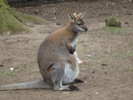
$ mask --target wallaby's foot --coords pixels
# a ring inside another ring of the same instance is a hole
[[[58,86],[54,86],[54,90],[67,91],[78,91],[79,89],[79,88],[71,84],[71,85]]]
[[[80,79],[75,79],[73,83],[84,83],[84,81]]]
[[[84,83],[86,82],[80,79],[75,79],[73,82],[69,83],[63,83],[63,85],[70,85],[80,83]]]
[[[72,91],[78,91],[81,90],[77,87],[73,85],[71,85],[69,87],[71,92]]]

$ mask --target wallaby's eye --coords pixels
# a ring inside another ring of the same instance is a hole
[[[77,22],[77,25],[82,25],[82,23],[81,22]]]
[[[83,19],[79,19],[77,22],[77,25],[83,25],[85,23],[81,20]]]

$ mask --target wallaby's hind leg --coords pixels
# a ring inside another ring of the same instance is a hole
[[[60,63],[56,64],[51,68],[53,69],[51,74],[52,78],[51,76],[52,79],[51,79],[53,83],[54,87],[54,90],[71,90],[69,91],[80,90],[78,88],[72,85],[63,85],[63,79],[65,75],[65,63],[63,64],[58,64]]]

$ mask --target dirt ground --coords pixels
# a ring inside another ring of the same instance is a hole
[[[40,44],[45,38],[48,34],[57,29],[67,24],[68,20],[67,14],[70,13],[87,11],[84,20],[89,29],[87,33],[82,33],[79,39],[77,46],[77,52],[80,59],[84,61],[84,63],[79,65],[80,71],[79,78],[87,82],[85,83],[75,85],[80,88],[80,91],[56,91],[41,89],[22,90],[18,90],[0,91],[0,100],[133,100],[133,3],[125,2],[91,2],[85,1],[83,2],[68,2],[56,4],[50,4],[33,7],[15,8],[17,10],[26,13],[32,14],[46,19],[54,23],[60,24],[60,26],[52,25],[33,25],[32,27],[34,31],[30,33],[24,34],[4,35],[0,36],[0,85],[30,81],[42,79],[38,69],[37,62],[37,54],[38,48]],[[118,18],[122,23],[122,28],[114,29],[105,27],[104,19],[108,18],[112,16]],[[14,67],[13,71],[9,70]]]

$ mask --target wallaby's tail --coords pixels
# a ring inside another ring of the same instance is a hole
[[[11,89],[15,90],[26,89],[50,89],[53,87],[49,85],[42,80],[38,80],[36,81],[28,82],[22,83],[12,84],[1,86],[0,85],[0,90],[13,90]]]

